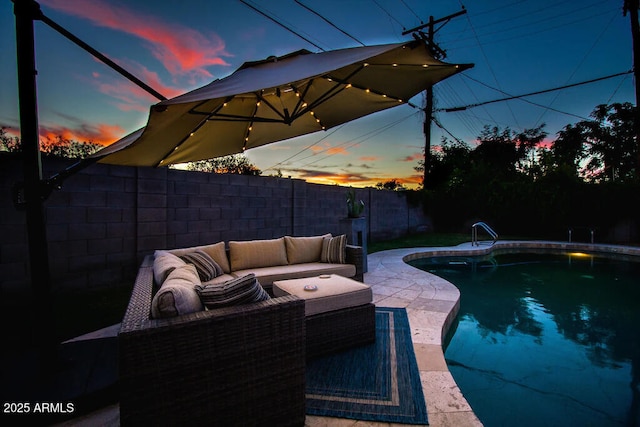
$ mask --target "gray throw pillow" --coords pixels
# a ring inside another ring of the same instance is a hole
[[[270,299],[270,297],[260,284],[254,274],[249,274],[242,277],[218,284],[197,285],[195,289],[203,304],[210,309],[250,303],[262,301]]]
[[[194,265],[202,282],[206,282],[223,274],[222,268],[215,262],[211,256],[202,250],[198,250],[179,256],[185,263]]]

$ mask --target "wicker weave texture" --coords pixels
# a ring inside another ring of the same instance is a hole
[[[366,304],[359,306],[327,312],[307,317],[306,322],[307,348],[307,359],[335,352],[356,346],[370,343],[375,341],[375,304]]]
[[[305,336],[304,301],[292,296],[273,299],[258,303],[202,312],[170,319],[149,319],[153,287],[152,262],[146,259],[139,271],[130,302],[123,321],[119,339],[120,363],[120,416],[122,425],[219,425],[224,426],[303,425],[305,417],[304,383],[305,367]]]

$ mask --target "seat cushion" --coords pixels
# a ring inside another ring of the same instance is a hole
[[[360,282],[337,275],[329,275],[317,277],[277,281],[273,283],[273,293],[275,297],[290,295],[294,295],[305,300],[305,315],[308,316],[367,304],[372,302],[372,290],[369,286]],[[310,290],[304,289],[311,286]]]
[[[267,267],[235,271],[232,274],[238,277],[251,273],[254,273],[264,288],[270,288],[274,281],[304,277],[309,277],[318,276],[324,274],[335,274],[347,277],[353,277],[356,273],[356,269],[354,265],[350,264],[338,264],[318,262],[314,263],[296,264],[281,266]]]

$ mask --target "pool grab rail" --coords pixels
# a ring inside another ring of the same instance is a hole
[[[487,224],[484,222],[478,222],[472,225],[472,246],[479,246],[478,235],[478,228],[482,228],[490,235],[493,240],[491,243],[491,245],[495,244],[498,238],[498,234]]]

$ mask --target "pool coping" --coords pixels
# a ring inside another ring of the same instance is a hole
[[[468,243],[450,247],[418,247],[389,250],[368,254],[368,271],[365,275],[365,283],[371,285],[376,306],[406,308],[409,318],[413,343],[421,377],[430,426],[482,426],[481,422],[474,413],[449,371],[444,356],[443,343],[459,311],[460,291],[451,283],[433,274],[417,269],[407,263],[413,260],[434,256],[473,256],[489,254],[496,250],[551,250],[632,256],[640,256],[640,247],[606,244],[550,241],[500,240],[494,243],[481,241],[479,245]]]

